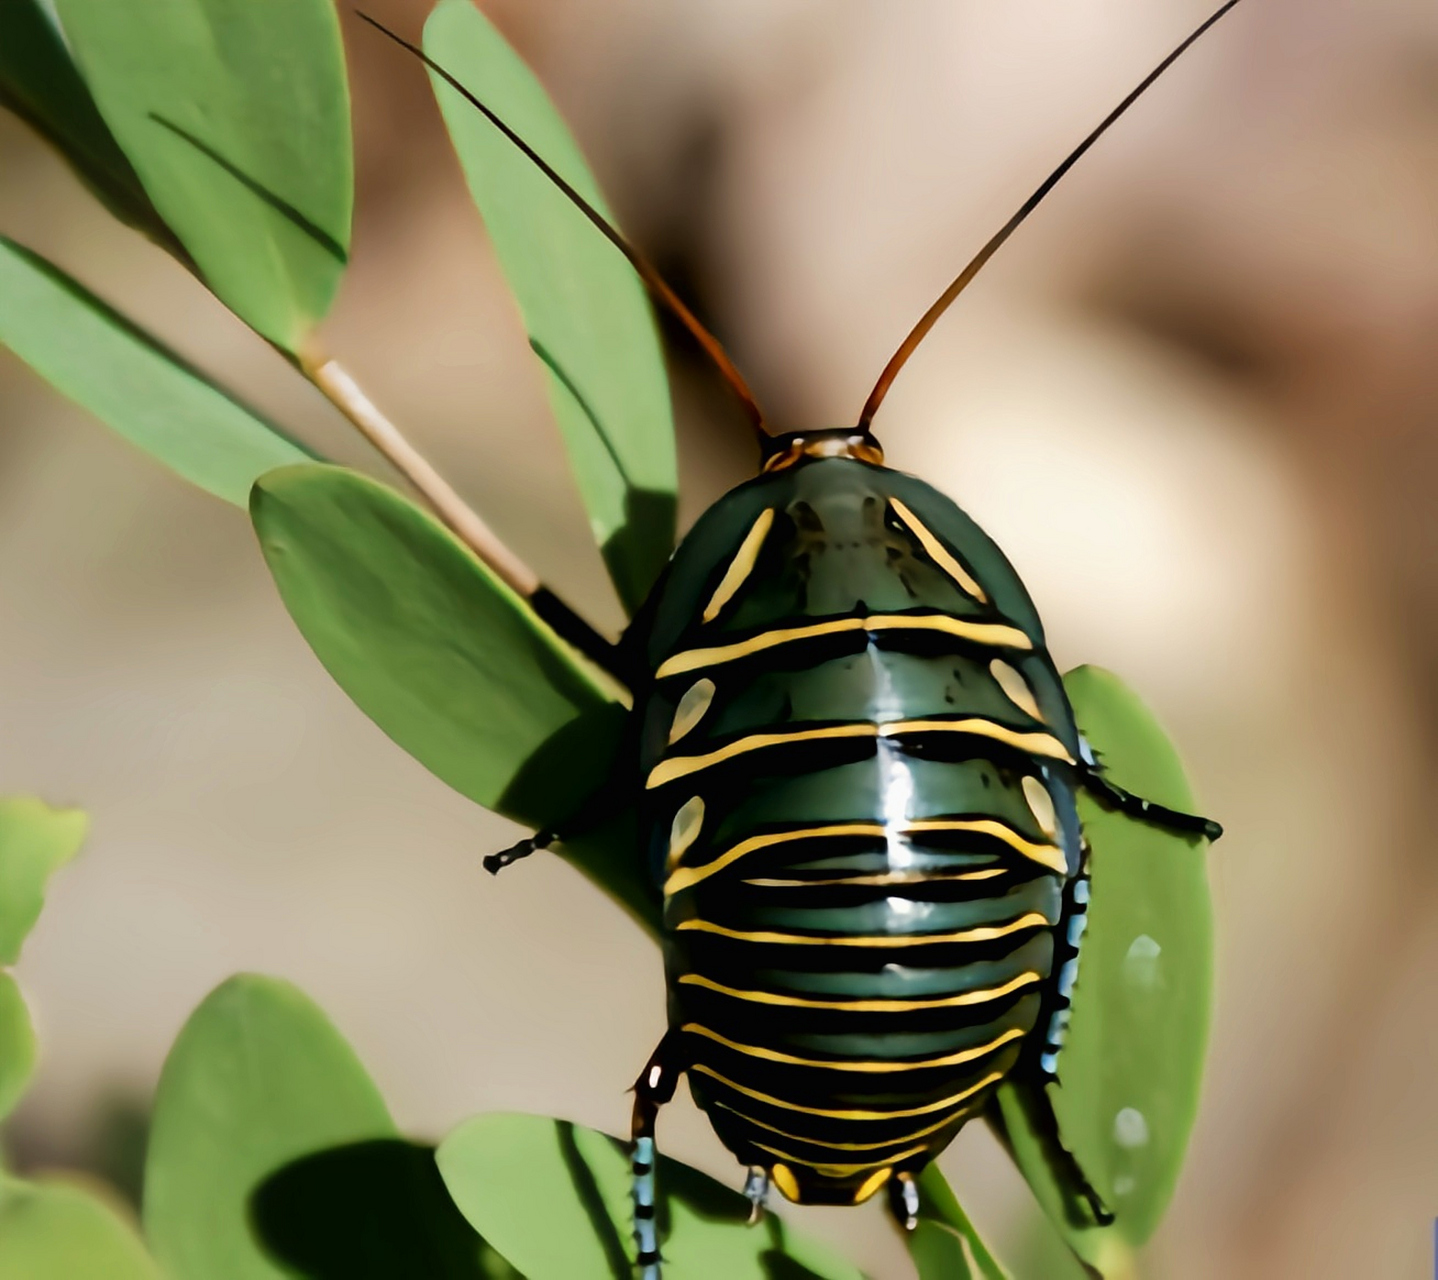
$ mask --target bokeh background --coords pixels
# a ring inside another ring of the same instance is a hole
[[[1427,1276],[1438,1195],[1438,875],[1432,826],[1438,709],[1438,11],[1431,0],[1251,0],[1220,26],[1070,178],[935,332],[889,398],[877,425],[893,462],[944,487],[999,539],[1032,587],[1062,666],[1093,660],[1121,671],[1156,707],[1185,751],[1204,804],[1231,832],[1210,857],[1221,934],[1217,1014],[1205,1105],[1177,1200],[1143,1267],[1154,1280]],[[356,1044],[406,1128],[435,1136],[480,1109],[539,1110],[622,1131],[629,1084],[663,1029],[659,957],[616,908],[557,860],[540,858],[491,881],[478,860],[519,833],[449,792],[377,732],[328,680],[280,608],[243,516],[161,472],[0,352],[0,786],[91,810],[89,850],[60,879],[20,968],[40,1021],[44,1058],[38,1085],[6,1136],[21,1162],[83,1164],[127,1180],[139,1123],[168,1043],[204,992],[240,968],[280,973],[305,986]],[[782,425],[848,422],[912,320],[1069,147],[1202,16],[1201,0],[497,0],[484,6],[536,67],[578,133],[624,223],[719,330]],[[327,334],[330,345],[528,561],[609,628],[620,622],[563,463],[534,365],[419,70],[346,14],[358,130],[360,193],[353,268]],[[325,404],[168,258],[110,221],[22,125],[0,118],[0,229],[47,254],[332,454],[379,470]],[[688,520],[752,468],[749,443],[715,382],[683,348],[673,355]],[[1036,1247],[1029,1197],[986,1133],[973,1126],[942,1162],[986,1233],[1016,1261]],[[881,1280],[913,1274],[877,1203],[801,1214]],[[670,1151],[733,1182],[740,1174],[686,1100],[666,1111],[660,1138]],[[413,35],[425,0],[368,0],[375,14]]]

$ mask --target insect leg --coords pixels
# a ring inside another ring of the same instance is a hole
[[[1213,820],[1175,810],[1144,799],[1120,787],[1105,777],[1096,765],[1083,765],[1080,770],[1080,779],[1086,790],[1106,805],[1128,816],[1178,833],[1199,835],[1212,842],[1222,837],[1223,827]]]
[[[891,1214],[900,1227],[907,1232],[915,1230],[918,1224],[918,1216],[920,1200],[917,1182],[912,1172],[901,1171],[888,1183],[889,1206]]]
[[[755,1165],[748,1170],[743,1194],[750,1200],[752,1207],[748,1225],[755,1225],[764,1219],[770,1188],[770,1178],[768,1170]]]
[[[1044,1160],[1054,1174],[1063,1197],[1066,1216],[1076,1227],[1111,1225],[1115,1216],[1093,1185],[1076,1158],[1063,1143],[1058,1121],[1046,1088],[1030,1080],[1011,1080],[1009,1087],[1019,1103],[1032,1132],[1038,1140]],[[1012,1145],[996,1097],[987,1108],[986,1117],[1004,1145],[1011,1149]]]
[[[675,1061],[677,1041],[670,1032],[660,1043],[634,1085],[635,1098],[631,1133],[633,1146],[631,1161],[635,1234],[639,1280],[661,1280],[657,1217],[655,1123],[660,1107],[672,1099],[682,1067]]]

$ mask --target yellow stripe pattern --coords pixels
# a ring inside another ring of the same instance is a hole
[[[761,512],[747,533],[720,583],[703,612],[702,619],[704,623],[710,623],[716,619],[753,571],[763,544],[772,526],[775,514],[774,509],[768,508]]]
[[[906,506],[896,498],[890,497],[890,505],[903,522],[918,538],[926,554],[947,573],[964,592],[972,598],[982,603],[988,603],[988,596],[982,587],[937,538]]]
[[[751,991],[731,988],[698,974],[684,974],[678,979],[681,984],[695,985],[737,999],[755,1003],[856,1013],[903,1013],[944,1008],[962,1007],[997,1000],[1041,980],[1041,974],[1028,971],[997,987],[975,990],[952,996],[927,999],[866,999],[830,1001],[763,991]]]
[[[837,1143],[791,1133],[753,1117],[726,1103],[716,1100],[715,1105],[737,1116],[746,1122],[779,1135],[783,1138],[837,1151],[869,1151],[904,1145],[938,1132],[958,1122],[970,1108],[961,1106],[951,1114],[921,1129],[880,1142],[858,1143]],[[1002,1073],[992,1073],[973,1088],[977,1090],[1002,1079]]]
[[[749,854],[768,847],[796,840],[822,838],[909,836],[936,833],[970,832],[995,837],[1023,856],[1061,875],[1067,875],[1066,854],[1057,845],[1029,841],[1006,824],[994,819],[925,819],[905,823],[891,831],[885,824],[853,822],[760,835],[744,840],[718,857],[698,866],[677,869],[666,882],[663,893],[667,897],[693,886]],[[917,881],[944,877],[918,874],[890,873],[884,877],[841,878],[830,881],[749,881],[745,882],[773,887],[815,884],[866,884],[903,883],[905,878]],[[1003,867],[990,870],[966,873],[951,878],[977,880],[1003,874]]]
[[[702,668],[718,665],[786,644],[848,632],[875,632],[905,630],[941,632],[980,645],[1019,650],[1033,650],[1033,642],[1027,634],[1013,625],[970,621],[943,615],[909,615],[899,614],[844,618],[797,627],[774,629],[743,641],[721,646],[683,651],[668,658],[658,669],[655,677],[661,679]]]
[[[917,1061],[849,1060],[829,1060],[805,1058],[765,1047],[746,1045],[732,1040],[698,1023],[686,1023],[680,1028],[683,1032],[707,1038],[743,1055],[795,1066],[867,1074],[886,1074],[933,1069],[961,1065],[987,1055],[1026,1033],[1022,1028],[1011,1027],[986,1044],[939,1057]]]
[[[750,752],[770,747],[817,741],[860,738],[889,739],[912,734],[951,733],[987,738],[1031,754],[1073,763],[1072,758],[1061,742],[1050,733],[1017,731],[986,719],[972,717],[956,720],[927,719],[894,721],[882,724],[858,722],[773,733],[752,734],[703,755],[671,757],[659,763],[649,774],[645,788],[653,789],[681,777],[704,770]]]
[[[734,1082],[705,1064],[697,1063],[690,1067],[690,1071],[706,1075],[738,1093],[770,1106],[826,1119],[881,1122],[932,1114],[953,1108],[1003,1078],[1004,1073],[995,1072],[952,1096],[912,1108],[886,1111],[814,1108],[775,1097]]]
[[[676,927],[676,931],[697,931],[711,933],[738,941],[787,945],[854,946],[878,948],[898,948],[989,941],[1032,927],[1049,927],[1053,923],[1039,912],[1030,912],[1014,920],[1001,925],[978,927],[944,934],[840,935],[825,936],[764,931],[738,931],[697,918],[681,921]]]

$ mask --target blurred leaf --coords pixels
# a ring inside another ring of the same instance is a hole
[[[520,598],[435,521],[392,489],[338,466],[288,467],[261,478],[250,503],[261,546],[289,613],[327,670],[365,713],[397,743],[449,785],[480,804],[537,828],[559,822],[606,780],[620,743],[625,712]],[[637,876],[634,843],[623,849],[591,839],[580,844],[579,864],[635,913],[653,915],[652,890]]]
[[[131,1226],[106,1204],[81,1188],[56,1181],[31,1183],[6,1178],[0,1182],[0,1280],[159,1280],[160,1272]]]
[[[471,105],[436,76],[432,79],[452,140],[508,282],[516,296],[533,349],[545,368],[551,400],[594,533],[623,604],[632,612],[643,601],[673,546],[677,480],[672,416],[662,349],[644,288],[627,262],[542,174]],[[469,0],[440,0],[425,27],[424,50],[477,96],[608,219],[604,200],[569,130],[532,72]]]
[[[272,468],[307,459],[310,455],[179,357],[36,254],[0,236],[0,341],[55,387],[129,440],[199,487],[238,505],[244,505],[255,477]]]
[[[175,251],[183,252],[155,210],[129,162],[102,119],[87,88],[73,64],[63,39],[43,0],[5,0],[0,5],[0,104],[13,111],[60,151],[82,179],[116,216]]]
[[[147,1235],[170,1280],[275,1280],[293,1274],[267,1258],[252,1232],[250,1197],[262,1181],[297,1159],[339,1145],[397,1137],[385,1105],[353,1051],[318,1008],[293,986],[275,979],[243,974],[222,984],[194,1011],[167,1058],[159,1083],[146,1168],[144,1216]]]
[[[979,1236],[937,1165],[930,1164],[919,1177],[920,1210],[918,1227],[904,1238],[921,1280],[1008,1280],[1008,1275]]]
[[[629,1161],[624,1144],[606,1135],[565,1122],[536,1116],[503,1114],[478,1117],[465,1123],[441,1144],[437,1161],[449,1191],[469,1222],[530,1280],[632,1280],[633,1245]],[[749,1201],[692,1168],[661,1157],[658,1165],[659,1221],[666,1274],[681,1280],[861,1280],[857,1269],[768,1214],[762,1226],[748,1227]]]
[[[287,351],[295,352],[328,309],[346,264],[352,211],[353,182],[348,93],[336,10],[331,0],[289,0],[261,5],[252,0],[151,0],[122,4],[109,0],[56,0],[62,24],[97,105],[165,221],[183,243],[209,287],[253,328]]]
[[[36,1042],[28,1010],[15,980],[8,974],[0,974],[0,1119],[8,1116],[23,1095],[33,1072],[36,1056]],[[0,1276],[4,1265],[0,1264]]]
[[[1120,1275],[1157,1226],[1173,1193],[1196,1112],[1209,1024],[1212,974],[1212,914],[1202,838],[1178,836],[1116,814],[1081,795],[1080,816],[1091,847],[1092,895],[1069,1036],[1058,1063],[1061,1085],[1050,1091],[1064,1141],[1117,1217],[1109,1228],[1078,1228],[1065,1219],[1055,1178],[1043,1160],[1011,1084],[999,1090],[1003,1115],[1018,1162],[1044,1208],[1077,1253],[1104,1275]],[[1064,679],[1080,727],[1117,784],[1172,808],[1193,811],[1193,799],[1175,750],[1148,709],[1117,677],[1096,667],[1080,667]]]
[[[78,810],[58,810],[30,797],[0,800],[0,965],[13,965],[18,958],[23,942],[39,917],[49,877],[78,853],[89,825],[86,815]]]
[[[481,1240],[454,1205],[435,1166],[434,1149],[391,1137],[333,1148],[303,1157],[268,1177],[252,1199],[256,1230],[272,1255],[306,1280],[391,1280],[409,1275],[429,1280],[518,1280],[517,1273]]]

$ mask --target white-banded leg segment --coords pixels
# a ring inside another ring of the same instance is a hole
[[[769,1171],[761,1167],[754,1166],[749,1168],[743,1193],[751,1203],[751,1213],[748,1221],[751,1226],[760,1223],[765,1215],[771,1185]]]
[[[641,1280],[661,1280],[661,1262],[658,1230],[657,1159],[655,1124],[660,1107],[673,1098],[679,1071],[671,1065],[675,1038],[668,1034],[655,1051],[635,1084],[631,1136],[632,1140],[631,1171],[637,1277]]]

